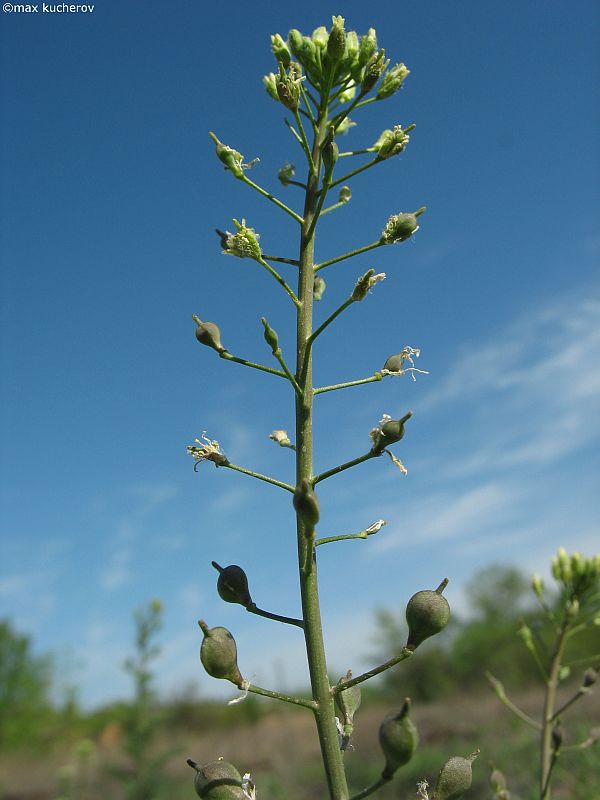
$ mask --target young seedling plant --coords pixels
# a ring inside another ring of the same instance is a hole
[[[297,224],[297,256],[265,254],[257,234],[244,220],[233,220],[234,232],[217,231],[224,253],[253,260],[278,283],[295,321],[296,337],[295,363],[282,350],[277,333],[262,316],[263,335],[276,365],[256,363],[229,351],[222,342],[218,324],[193,315],[198,342],[214,350],[225,361],[236,362],[288,383],[295,403],[295,438],[283,430],[272,431],[274,442],[295,452],[296,474],[292,484],[231,462],[218,442],[204,435],[188,448],[197,468],[203,461],[250,476],[289,493],[296,520],[298,568],[302,615],[298,620],[258,608],[251,596],[246,575],[241,566],[212,564],[218,572],[217,589],[223,601],[241,604],[248,612],[297,627],[304,635],[312,696],[299,698],[257,686],[243,677],[238,666],[236,642],[229,630],[199,622],[203,637],[199,658],[210,676],[231,681],[240,689],[292,704],[314,716],[330,800],[359,800],[377,792],[413,755],[419,738],[410,718],[410,699],[384,719],[378,732],[384,761],[380,777],[371,785],[358,791],[349,790],[343,762],[360,702],[360,684],[411,657],[422,642],[446,627],[450,613],[444,592],[447,578],[435,588],[418,592],[408,601],[406,613],[410,633],[404,649],[386,662],[354,677],[350,671],[332,686],[329,681],[320,614],[317,569],[319,547],[350,539],[366,539],[386,525],[382,519],[357,532],[321,537],[317,532],[320,515],[318,488],[321,483],[364,462],[387,455],[403,474],[407,470],[391,448],[405,436],[405,426],[413,414],[408,410],[395,419],[385,414],[370,432],[370,446],[354,458],[315,475],[313,467],[313,406],[322,394],[400,376],[424,372],[414,365],[421,352],[408,345],[385,361],[381,369],[366,377],[326,386],[313,386],[312,367],[314,349],[322,334],[347,308],[363,301],[385,275],[370,269],[360,277],[334,312],[314,327],[313,304],[324,294],[324,270],[362,253],[408,241],[418,230],[423,208],[393,213],[373,240],[319,263],[314,257],[319,218],[344,206],[352,198],[348,182],[361,172],[387,164],[407,147],[414,125],[395,125],[383,131],[374,144],[341,153],[337,139],[353,125],[349,115],[397,95],[410,72],[402,62],[391,66],[383,48],[379,48],[374,28],[359,37],[355,31],[346,31],[344,18],[335,15],[330,31],[320,26],[309,37],[292,28],[286,41],[278,34],[270,37],[277,70],[263,78],[268,95],[284,107],[289,117],[284,120],[306,162],[303,179],[296,179],[295,168],[288,163],[279,171],[280,184],[300,188],[305,198],[297,211],[248,176],[254,162],[246,163],[241,153],[211,133],[218,158],[232,177],[264,198]],[[201,765],[189,760],[196,772],[195,789],[200,797],[218,800],[253,798],[257,793],[251,778],[220,758]],[[452,757],[441,767],[431,800],[454,800],[470,787],[474,754]],[[427,781],[418,784],[419,797],[428,798]]]

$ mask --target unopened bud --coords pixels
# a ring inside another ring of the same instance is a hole
[[[472,763],[479,753],[479,749],[466,758],[456,756],[448,759],[441,769],[438,775],[434,795],[435,800],[457,800],[470,788],[472,781]]]
[[[361,84],[361,94],[366,94],[374,87],[389,63],[385,58],[385,51],[383,48],[373,54],[365,66],[364,73]]]
[[[274,355],[279,349],[278,336],[274,329],[270,327],[265,317],[261,317],[261,321],[264,327],[264,336],[265,340],[272,350]]]
[[[542,578],[537,574],[532,577],[531,584],[532,588],[537,597],[541,600],[543,599],[543,593],[544,587]]]
[[[385,273],[380,273],[375,275],[375,269],[369,269],[364,275],[359,278],[352,293],[351,298],[354,301],[362,301],[366,296],[372,287],[379,281],[385,279]]]
[[[207,800],[243,800],[248,796],[244,793],[241,775],[233,765],[221,759],[210,762],[201,767],[190,759],[186,762],[197,771],[194,782],[194,787],[198,796]]]
[[[560,723],[557,719],[552,729],[551,736],[553,750],[556,752],[560,750],[564,737],[564,732]]]
[[[278,178],[282,185],[285,186],[289,185],[290,181],[294,178],[295,174],[295,166],[286,162],[282,168],[278,172]]]
[[[300,58],[302,54],[303,39],[302,35],[300,31],[296,29],[290,29],[288,36],[288,43],[292,53],[296,58]]]
[[[287,45],[279,33],[271,36],[271,47],[276,59],[286,68],[288,67],[291,59]]]
[[[240,567],[236,565],[232,565],[222,568],[217,562],[211,561],[212,565],[219,573],[217,584],[217,589],[219,596],[226,602],[239,604],[247,608],[253,602],[249,592],[248,581],[245,571]]]
[[[376,95],[377,100],[386,99],[399,91],[410,71],[402,63],[394,66],[385,74]]]
[[[361,703],[361,687],[357,684],[349,688],[338,692],[335,696],[335,702],[340,712],[344,724],[349,725],[353,724],[353,718]],[[347,674],[338,681],[337,686],[342,686],[352,678],[352,673],[349,669]]]
[[[585,672],[583,678],[582,685],[584,688],[588,688],[594,684],[595,684],[598,678],[598,672],[594,668],[590,667]]]
[[[325,26],[321,26],[313,31],[312,36],[312,40],[315,45],[318,49],[322,50],[326,49],[328,41],[329,35]]]
[[[219,141],[214,133],[210,132],[208,133],[215,143],[217,156],[224,165],[226,169],[230,170],[236,178],[243,178],[243,156],[237,151]]]
[[[278,98],[285,107],[292,111],[298,111],[300,93],[300,86],[302,78],[302,73],[300,65],[296,62],[290,62],[287,75],[283,65],[280,61],[279,66],[279,74],[276,79],[276,89]]]
[[[352,193],[349,187],[344,185],[340,188],[339,193],[339,199],[338,197],[340,203],[346,203],[350,201]]]
[[[370,28],[366,35],[362,36],[360,41],[358,57],[359,64],[362,66],[366,65],[369,60],[377,50],[377,38],[375,29]]]
[[[450,608],[448,602],[442,593],[448,582],[446,578],[436,590],[425,590],[418,592],[411,597],[406,608],[406,618],[409,630],[406,646],[409,650],[414,650],[426,639],[442,631],[448,623],[450,618]]]
[[[193,319],[197,326],[195,333],[197,340],[201,343],[214,349],[221,354],[225,349],[221,342],[221,335],[218,326],[212,322],[203,322],[195,315],[193,315]]]
[[[297,485],[293,498],[293,504],[296,511],[306,530],[306,534],[310,536],[314,534],[314,529],[319,520],[320,513],[318,500],[316,495],[309,480],[305,478]]]
[[[326,176],[331,176],[339,155],[339,149],[335,139],[335,131],[332,126],[329,130],[322,149],[322,157]]]
[[[346,39],[344,27],[345,19],[340,16],[332,16],[332,28],[329,34],[327,45],[327,54],[330,61],[335,64],[344,57],[346,45]]]
[[[326,282],[321,276],[317,275],[314,279],[313,286],[313,296],[314,300],[319,301],[321,300],[326,287]]]
[[[490,764],[491,771],[489,780],[491,788],[497,793],[507,788],[507,783],[506,778],[502,772],[498,769],[491,763]]]
[[[224,627],[209,628],[204,621],[200,619],[199,624],[204,636],[200,650],[200,659],[206,671],[211,677],[229,680],[241,689],[244,681],[237,664],[237,649],[235,641],[231,633]]]
[[[396,770],[410,761],[418,745],[418,732],[409,715],[411,704],[410,698],[406,698],[400,711],[388,714],[383,721],[379,730],[379,742],[384,754],[386,761],[382,776],[386,780],[391,779]]]

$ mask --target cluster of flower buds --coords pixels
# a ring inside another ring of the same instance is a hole
[[[382,775],[383,780],[390,780],[398,769],[409,762],[417,748],[419,739],[417,730],[409,715],[411,706],[410,698],[406,698],[400,710],[387,715],[381,724],[379,730],[379,742],[386,760]]]
[[[373,146],[380,160],[384,160],[396,155],[404,150],[410,139],[409,132],[416,126],[412,125],[403,130],[400,125],[396,125],[393,129],[387,129],[382,132]]]
[[[450,610],[448,602],[442,593],[449,581],[445,579],[436,590],[429,590],[419,591],[410,598],[406,608],[406,618],[409,630],[406,648],[413,651],[426,639],[442,631],[448,623],[450,618]]]
[[[211,677],[228,680],[235,684],[238,688],[243,689],[245,682],[239,670],[237,662],[237,646],[232,634],[224,627],[209,628],[202,619],[198,623],[203,633],[203,639],[200,650],[200,660],[205,670]]]
[[[405,241],[413,235],[420,228],[416,218],[426,210],[424,206],[413,213],[405,212],[390,216],[390,217],[382,233],[379,242],[384,245],[393,244]]]
[[[379,84],[375,97],[376,101],[386,99],[400,90],[409,72],[404,64],[397,64],[388,70],[389,62],[383,49],[378,49],[376,32],[372,28],[361,37],[354,31],[346,31],[344,17],[334,15],[330,31],[323,26],[316,29],[311,36],[306,36],[296,29],[289,31],[287,43],[279,33],[271,36],[272,51],[278,63],[279,72],[287,70],[296,60],[312,84],[320,90],[327,85],[344,87],[338,98],[342,102],[349,102],[354,98],[358,86],[361,98]],[[277,77],[273,72],[263,78],[268,94],[290,108],[279,94],[277,87]]]
[[[552,560],[551,568],[553,577],[564,586],[568,599],[572,602],[583,602],[590,593],[600,589],[600,554],[588,559],[577,552],[569,556],[564,548],[560,548]]]
[[[235,235],[229,232],[218,232],[220,236],[223,253],[241,258],[250,258],[257,261],[262,260],[262,252],[259,243],[260,234],[255,233],[254,229],[247,227],[244,219],[240,222],[234,218],[233,220],[236,231]]]
[[[254,800],[256,795],[255,788],[248,772],[242,777],[236,767],[222,759],[218,759],[201,766],[189,758],[186,763],[196,771],[194,787],[198,796],[207,800]]]

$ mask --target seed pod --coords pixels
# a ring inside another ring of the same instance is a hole
[[[273,354],[279,349],[278,336],[275,330],[270,327],[265,317],[261,317],[261,321],[264,327],[264,336],[265,340],[272,350]]]
[[[335,694],[335,703],[341,715],[344,724],[352,724],[354,715],[360,706],[361,702],[361,690],[358,684]],[[349,669],[347,674],[338,681],[337,686],[341,686],[352,678],[352,673]]]
[[[194,787],[198,796],[207,800],[244,800],[245,796],[242,786],[242,778],[237,769],[231,764],[222,760],[215,760],[200,767],[189,758],[187,763],[197,771],[194,782]]]
[[[296,511],[305,526],[307,535],[313,535],[315,526],[319,522],[320,513],[319,506],[317,497],[312,488],[310,481],[304,478],[296,488],[293,498],[293,504]]]
[[[479,753],[479,749],[466,758],[460,757],[452,757],[446,761],[439,772],[433,797],[433,800],[457,800],[470,788],[472,781],[472,763]]]
[[[406,608],[406,618],[409,629],[408,638],[406,648],[413,651],[426,639],[440,632],[447,624],[450,618],[450,610],[448,602],[442,593],[448,582],[446,578],[436,590],[426,590],[418,592],[411,597]]]
[[[582,685],[584,688],[588,688],[593,685],[597,681],[598,677],[598,672],[593,667],[589,667],[584,673]]]
[[[406,698],[400,711],[388,714],[381,724],[379,731],[379,742],[384,754],[386,761],[382,776],[386,780],[391,779],[396,770],[410,761],[418,745],[418,731],[409,716],[411,704],[410,698]]]
[[[401,440],[405,433],[404,424],[413,415],[410,411],[399,420],[394,420],[390,419],[383,423],[376,433],[372,450],[376,454],[382,453],[387,447]]]
[[[328,132],[327,136],[323,145],[322,155],[325,173],[326,175],[331,176],[339,155],[339,149],[335,139],[335,131],[333,127],[331,127]]]
[[[231,633],[224,627],[209,628],[204,621],[200,620],[199,625],[204,635],[200,651],[200,659],[206,671],[211,677],[229,680],[241,689],[244,680],[237,665],[237,649],[235,641]]]
[[[219,573],[217,584],[217,590],[220,597],[226,602],[240,604],[247,608],[253,602],[249,592],[247,576],[243,569],[236,565],[232,565],[222,568],[217,562],[211,561],[212,565]]]
[[[382,234],[380,240],[381,244],[390,244],[402,242],[411,237],[417,230],[419,226],[415,213],[402,212],[390,217]]]
[[[490,767],[491,771],[489,781],[490,785],[494,792],[498,793],[507,789],[507,783],[505,775],[490,762]]]
[[[221,353],[225,351],[225,349],[221,342],[221,336],[219,327],[214,322],[203,322],[196,317],[194,319],[197,323],[195,334],[198,341],[203,344],[212,348]]]

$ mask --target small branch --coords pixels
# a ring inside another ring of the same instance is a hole
[[[313,480],[313,485],[314,485],[332,476],[340,473],[373,457],[380,456],[382,453],[375,453],[371,450],[365,454],[350,461],[344,463],[318,475]]]
[[[245,174],[240,178],[244,183],[254,189],[260,194],[268,199],[280,208],[297,222],[301,224],[303,223],[303,218],[295,212],[273,195],[265,190],[246,176]]]
[[[577,659],[574,660],[565,665],[569,667],[585,665],[591,663],[600,662],[600,653],[590,655],[583,658]]]
[[[403,648],[400,654],[394,657],[377,667],[347,681],[345,680],[342,684],[337,684],[331,688],[331,694],[334,696],[340,692],[365,681],[391,668],[402,661],[408,658],[412,655],[413,651]]]
[[[530,717],[517,706],[507,697],[503,684],[490,673],[486,671],[485,675],[495,692],[499,700],[517,716],[518,718],[538,731],[542,731],[542,725],[534,719]]]
[[[273,267],[272,267],[261,257],[258,261],[275,279],[284,289],[290,297],[297,308],[301,305],[296,295],[293,291],[285,281]]]
[[[281,349],[277,348],[273,353],[274,357],[278,360],[285,374],[289,381],[292,385],[295,391],[300,398],[302,397],[302,392],[299,385],[296,380],[294,376],[289,369],[283,357]]]
[[[579,699],[584,696],[590,694],[590,690],[584,687],[580,687],[576,694],[555,712],[551,718],[551,721],[553,721],[558,717],[568,708]]]
[[[344,206],[348,203],[347,199],[342,201],[339,201],[321,210],[320,215],[321,217],[326,214],[339,208]]]
[[[379,240],[362,247],[325,261],[318,264],[313,268],[315,273],[328,266],[356,256],[373,249],[384,245],[384,243]]]
[[[324,544],[332,542],[337,541],[352,539],[367,539],[369,535],[366,530],[365,530],[358,533],[352,534],[339,535],[317,539],[315,542],[315,547]]]
[[[282,694],[278,692],[264,689],[253,684],[249,684],[247,687],[247,691],[274,699],[277,699],[289,703],[305,707],[314,711],[316,708],[316,703],[312,700],[302,698],[298,698]]]
[[[262,256],[265,260],[269,261],[273,261],[281,263],[288,264],[298,267],[300,262],[296,259],[287,258],[271,255],[267,255],[263,253]],[[294,183],[294,185],[300,185],[304,188],[304,184],[299,184],[298,182],[288,181],[288,183]]]
[[[327,392],[359,385],[365,384],[382,380],[383,376],[381,372],[376,372],[374,375],[364,379],[360,379],[348,382],[322,387],[315,388],[314,393],[315,395]]]
[[[279,487],[285,489],[293,494],[296,488],[289,484],[282,482],[270,477],[234,464],[230,462],[228,462],[220,466],[230,468],[241,473],[262,481],[266,482]]]
[[[351,296],[343,303],[311,334],[308,341],[311,346],[314,341],[323,331],[326,327],[334,321],[336,317],[340,314],[350,305],[354,302],[352,296]]]
[[[304,624],[303,620],[275,614],[258,608],[254,602],[246,606],[246,611],[265,618],[299,627],[303,629],[304,628]]]
[[[378,154],[375,158],[343,176],[341,178],[337,179],[331,183],[329,188],[332,188],[341,183],[345,183],[351,178],[370,168],[379,163],[382,163],[385,159],[380,158]]]
[[[316,121],[314,117],[313,110],[310,104],[309,100],[313,100],[312,101],[317,109],[318,104],[309,92],[305,88],[301,82],[300,87],[300,91],[306,107],[306,115],[309,119],[311,123],[314,132],[316,132],[317,126]]]
[[[294,113],[296,122],[299,128],[302,142],[303,149],[305,153],[309,167],[310,174],[316,174],[316,168],[312,156],[309,144],[306,135],[298,110],[295,110]]]
[[[338,158],[354,156],[359,155],[369,154],[377,151],[375,147],[368,148],[357,150],[342,152],[338,153]]]
[[[382,774],[377,781],[368,787],[357,793],[351,796],[350,800],[361,800],[366,797],[372,794],[391,780],[391,778],[384,778]]]
[[[284,121],[289,130],[300,145],[304,150],[304,144],[302,138],[292,125],[287,118],[284,118]]]
[[[224,351],[219,354],[221,358],[252,368],[285,378],[287,377],[285,373],[279,370],[263,365],[248,361],[248,360],[232,355],[229,351]]]

